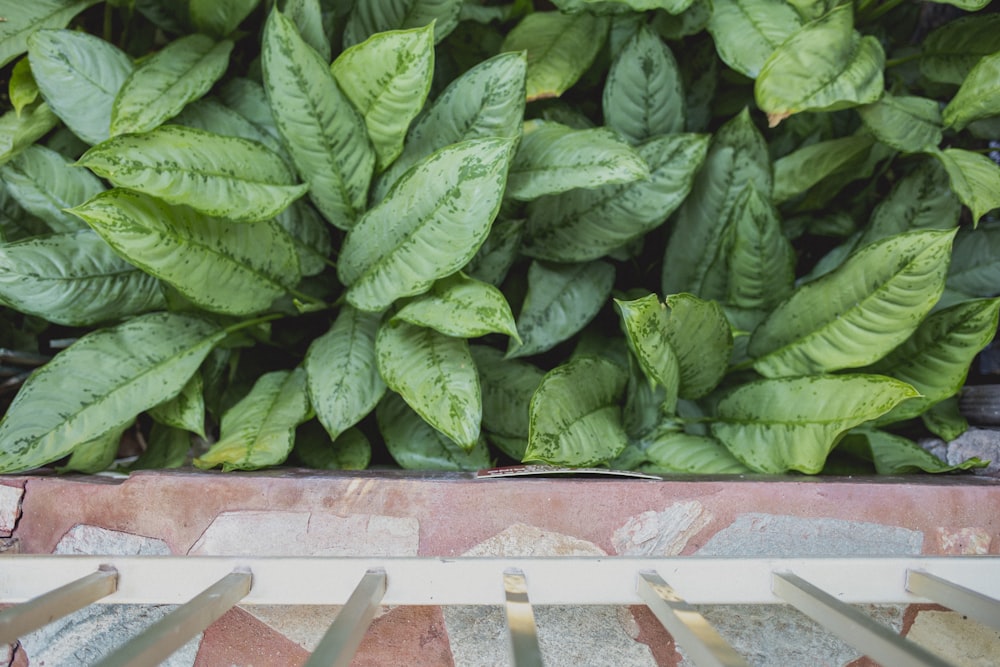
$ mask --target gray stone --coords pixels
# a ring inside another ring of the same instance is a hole
[[[618,554],[628,556],[674,556],[680,554],[692,536],[698,533],[710,523],[712,516],[698,500],[676,503],[662,512],[648,511],[632,517],[621,527],[614,532],[612,542]]]
[[[797,665],[840,667],[859,658],[860,653],[794,608],[769,605],[707,605],[697,607],[724,639],[754,667],[787,667]],[[892,628],[898,633],[901,629],[904,607],[895,605],[866,605],[858,607],[877,621]],[[680,662],[680,666],[691,667],[694,663],[688,659],[682,646],[678,645],[678,652],[686,658]]]
[[[918,613],[907,635],[912,640],[958,667],[995,667],[1000,656],[1000,636],[997,631],[959,614],[951,611],[925,610]]]
[[[923,541],[922,533],[902,528],[873,523],[826,518],[808,518],[758,513],[741,514],[731,525],[716,533],[696,554],[701,556],[777,557],[810,556],[889,555],[920,555]]]
[[[552,606],[534,608],[540,645],[546,665],[550,667],[606,667],[653,667],[656,663],[648,647],[634,640],[637,633],[634,622],[627,610],[612,606]],[[456,667],[505,667],[510,664],[508,635],[502,610],[496,607],[478,606],[447,606],[443,612]],[[593,543],[570,536],[522,524],[515,524],[469,550],[464,556],[487,556],[506,557],[529,556],[602,556],[606,553]],[[528,593],[530,599],[531,592],[529,580]]]
[[[23,488],[4,485],[0,484],[0,536],[5,537],[11,536],[21,513],[21,503],[24,493]]]
[[[52,623],[43,628],[22,638],[21,644],[32,665],[57,665],[61,667],[82,667],[90,665],[105,657],[173,610],[177,606],[117,605],[93,605]],[[199,634],[161,664],[167,667],[193,667],[201,639]]]
[[[946,461],[951,465],[957,465],[972,457],[976,457],[985,461],[990,461],[989,467],[973,469],[975,474],[1000,478],[1000,430],[976,428],[970,428],[962,435],[948,444]]]
[[[168,544],[162,540],[108,529],[86,524],[78,524],[69,530],[58,542],[53,553],[59,554],[106,555],[136,556],[172,555]]]
[[[273,511],[233,511],[220,513],[190,550],[189,555],[318,556],[338,557],[347,556],[413,556],[417,554],[419,543],[419,520],[409,517],[398,517],[364,514],[355,514],[344,517],[315,512]],[[267,540],[259,539],[263,534]]]
[[[140,605],[94,604],[45,626],[41,629],[22,638],[21,644],[31,665],[55,665],[70,667],[89,665],[108,655],[173,610],[177,605]],[[170,555],[171,551],[166,543],[161,540],[84,524],[74,526],[59,542],[53,552],[59,554],[111,555]],[[161,664],[170,667],[192,667],[202,639],[200,633]]]
[[[788,557],[872,555],[920,555],[923,541],[922,533],[901,528],[866,522],[752,513],[739,516],[731,525],[717,533],[697,552],[698,556]],[[842,666],[860,657],[858,652],[792,607],[781,605],[713,605],[699,608],[729,643],[755,667],[786,667],[790,665],[819,665]],[[894,605],[874,606],[859,607],[878,621],[900,631],[904,607]]]

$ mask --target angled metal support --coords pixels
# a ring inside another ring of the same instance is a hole
[[[911,641],[900,636],[891,629],[876,622],[858,609],[843,602],[794,574],[774,572],[772,576],[772,587],[775,594],[818,622],[826,629],[857,649],[881,664],[896,667],[952,667],[949,663]]]
[[[348,667],[380,605],[386,591],[387,579],[385,569],[374,568],[367,571],[304,666],[309,667],[331,666],[336,667]]]
[[[92,573],[16,606],[0,612],[0,644],[9,644],[14,642],[20,637],[42,627],[47,624],[85,607],[115,592],[117,588],[118,571],[109,566],[101,566],[96,572]]]
[[[533,610],[528,597],[526,578],[521,570],[513,568],[504,570],[503,577],[505,596],[505,614],[511,641],[512,663],[515,667],[539,667],[543,665]]]
[[[98,667],[153,667],[160,664],[173,653],[205,629],[239,602],[251,591],[252,574],[246,570],[232,572],[151,626],[107,657],[98,663]]]
[[[701,614],[676,593],[674,589],[655,571],[642,571],[638,573],[637,591],[657,618],[698,667],[748,667],[748,663],[726,642]]]
[[[907,570],[906,589],[912,593],[935,601],[951,609],[966,615],[987,626],[1000,630],[1000,601],[922,570]]]

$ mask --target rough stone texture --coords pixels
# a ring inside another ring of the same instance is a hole
[[[620,528],[613,533],[612,540],[615,550],[620,555],[635,556],[677,556],[683,551],[691,537],[706,527],[711,522],[711,515],[698,500],[674,504],[663,512],[647,511],[632,517]]]
[[[241,605],[241,609],[307,651],[313,651],[329,627],[333,622],[342,607],[331,605]]]
[[[918,613],[908,633],[907,637],[950,662],[957,667],[996,667],[1000,658],[1000,632],[968,619],[957,612],[929,610]]]
[[[947,462],[952,465],[956,465],[972,457],[976,457],[990,462],[989,467],[976,469],[972,472],[976,474],[1000,478],[1000,430],[976,428],[969,428],[965,433],[955,440],[948,443],[947,452]]]
[[[729,527],[717,532],[696,555],[759,557],[881,555],[920,555],[923,539],[922,533],[896,527],[864,522],[829,519],[807,519],[799,517],[752,513],[739,516]],[[808,664],[840,666],[859,658],[857,651],[793,608],[785,606],[712,605],[700,607],[705,616],[736,649],[757,667],[783,667]],[[904,607],[892,605],[861,607],[877,620],[900,632]]]
[[[91,606],[56,621],[22,638],[21,643],[31,665],[57,665],[61,667],[86,667],[105,657],[176,608],[171,605],[161,606],[113,605],[104,604]],[[192,667],[201,639],[200,635],[186,644],[162,664],[168,667]]]
[[[639,628],[628,611],[610,606],[570,607],[566,606],[549,606],[534,608],[540,646],[547,665],[551,667],[588,665],[594,667],[655,666],[656,662],[648,646],[635,640],[639,635]],[[444,615],[456,667],[501,667],[509,664],[509,641],[502,609],[494,607],[457,606],[445,608]],[[470,549],[463,556],[602,556],[606,553],[595,544],[573,537],[522,524],[514,524],[510,528]]]
[[[263,511],[233,511],[219,514],[190,551],[190,555],[244,555],[327,556],[332,557],[355,556],[412,556],[417,554],[419,543],[419,521],[414,518],[407,518],[361,514],[344,517],[315,512]]]
[[[64,617],[21,639],[22,649],[32,665],[57,665],[70,667],[92,664],[113,651],[177,607],[170,605],[153,606],[96,604]],[[170,555],[170,548],[161,540],[107,529],[90,525],[76,525],[60,540],[52,553],[61,554],[113,555]],[[193,665],[201,638],[200,634],[176,652],[163,664],[169,667],[189,667]]]
[[[18,520],[21,514],[21,503],[24,491],[21,487],[8,486],[0,484],[0,537],[10,537],[15,529]]]
[[[364,638],[352,663],[352,667],[384,667],[388,665],[405,665],[409,667],[451,667],[454,663],[441,607],[402,606],[393,608],[374,620]]]
[[[193,667],[296,667],[308,660],[309,652],[263,624],[241,609],[237,608],[229,611],[206,630]]]
[[[984,555],[989,554],[993,536],[986,530],[981,528],[961,528],[957,530],[939,527],[934,532],[937,542],[939,553],[950,555]]]
[[[920,555],[923,539],[922,533],[897,527],[865,522],[822,518],[811,518],[753,513],[740,515],[729,527],[715,533],[697,553],[701,556],[786,557],[793,556],[846,556],[862,554],[871,555]]]
[[[858,652],[835,636],[825,631],[811,619],[793,608],[781,606],[751,605],[711,606],[699,606],[700,611],[730,645],[754,667],[826,666],[839,667],[859,658]],[[859,608],[878,622],[891,627],[897,632],[901,631],[903,607],[892,605],[877,606],[866,605]],[[693,667],[694,663],[685,658],[679,665]],[[683,655],[683,646],[677,649]]]
[[[112,530],[91,525],[76,525],[59,541],[52,553],[56,554],[119,555],[140,555],[144,556],[171,555],[171,550],[163,540]]]

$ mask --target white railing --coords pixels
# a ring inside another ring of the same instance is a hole
[[[298,558],[55,556],[10,555],[0,558],[0,603],[17,603],[0,614],[0,643],[5,643],[90,604],[182,604],[175,610],[99,663],[100,667],[156,665],[237,604],[344,605],[306,665],[348,665],[379,605],[497,605],[505,608],[513,663],[517,667],[542,666],[533,605],[647,605],[696,665],[733,667],[747,664],[708,623],[693,604],[791,604],[860,651],[884,665],[942,667],[950,663],[874,621],[852,605],[863,603],[887,604],[937,602],[1000,631],[1000,557],[706,558]]]

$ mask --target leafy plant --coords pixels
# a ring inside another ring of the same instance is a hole
[[[908,439],[925,429],[952,438],[966,427],[953,404],[974,357],[996,334],[1000,298],[1000,169],[994,161],[1000,129],[1000,17],[982,0],[950,0],[955,8],[897,0],[573,0],[496,2],[492,0],[36,0],[4,7],[0,46],[10,104],[0,119],[0,337],[7,392],[18,390],[0,424],[0,472],[20,472],[51,464],[88,473],[111,466],[129,428],[147,445],[132,469],[184,465],[251,470],[290,462],[321,468],[359,468],[393,461],[404,468],[476,469],[501,459],[689,473],[953,470]]]

